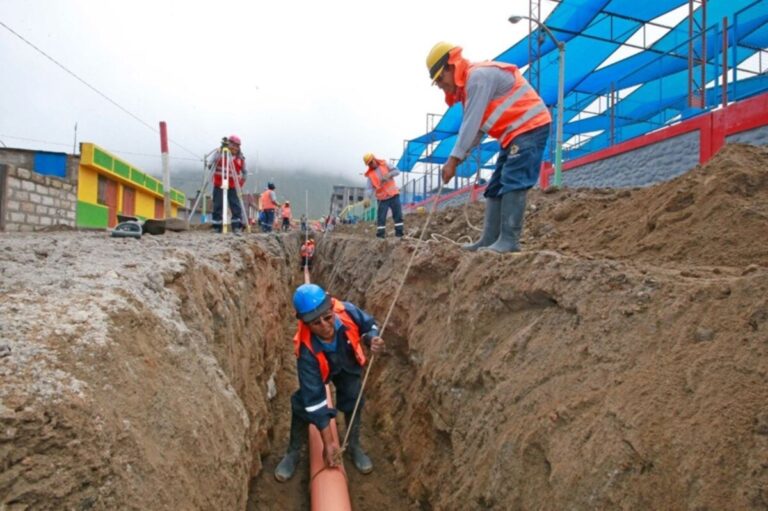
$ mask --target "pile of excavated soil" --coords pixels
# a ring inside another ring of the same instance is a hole
[[[377,360],[366,396],[380,438],[388,447],[390,465],[408,481],[408,495],[427,509],[768,509],[768,244],[766,152],[747,146],[730,146],[705,165],[678,179],[645,189],[610,191],[577,190],[531,196],[525,250],[522,254],[465,253],[451,243],[431,242],[420,249],[385,332],[390,354]],[[344,227],[320,244],[318,267],[335,295],[357,301],[382,319],[389,309],[416,241],[361,241],[362,226]],[[437,213],[432,231],[455,238],[467,230],[461,209]],[[421,218],[406,216],[407,228],[413,228]],[[473,207],[474,221],[480,223],[481,207]]]
[[[768,149],[735,143],[727,146],[710,161],[673,180],[648,188],[620,189],[568,189],[547,193],[536,190],[529,193],[525,228],[522,242],[526,250],[550,249],[583,256],[685,265],[744,266],[751,264],[768,265],[768,243],[759,242],[768,230]],[[465,208],[454,208],[436,213],[427,234],[438,233],[455,240],[468,235],[477,240],[480,234],[467,224],[482,228],[484,204],[478,203]],[[418,237],[425,214],[405,216],[406,229],[413,236]],[[367,235],[375,234],[368,225],[343,226],[341,231]]]

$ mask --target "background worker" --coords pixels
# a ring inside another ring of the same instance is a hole
[[[310,238],[303,243],[300,249],[301,262],[301,266],[302,270],[305,266],[311,270],[312,268],[312,264],[315,248],[315,244],[314,239]]]
[[[294,340],[299,388],[291,397],[292,416],[288,451],[275,469],[275,478],[283,483],[292,477],[308,434],[308,423],[314,424],[320,432],[323,442],[323,457],[327,467],[336,466],[340,446],[331,433],[330,420],[337,415],[336,409],[329,407],[326,395],[325,384],[332,381],[336,389],[336,407],[344,412],[346,422],[350,419],[357,397],[361,390],[362,367],[366,362],[363,343],[375,353],[383,351],[385,344],[372,317],[351,303],[338,301],[315,284],[305,284],[298,287],[292,300],[299,320],[298,327]],[[354,424],[345,424],[350,430],[348,451],[357,470],[365,474],[373,471],[373,464],[360,445],[360,422],[364,399],[361,399]]]
[[[232,156],[232,168],[228,179],[227,202],[232,215],[231,220],[231,227],[233,232],[240,232],[243,228],[243,214],[241,204],[237,194],[235,179],[237,179],[241,190],[245,183],[247,172],[244,155],[240,151],[241,141],[237,135],[232,135],[222,140],[222,147],[215,152],[214,159],[216,165],[213,175],[213,200],[212,227],[217,232],[222,232],[223,199],[223,176],[225,171],[224,166],[223,150],[225,143]]]
[[[291,218],[292,218],[290,205],[289,201],[285,201],[281,209],[282,225],[282,231],[289,231],[291,226]]]
[[[262,193],[260,197],[261,207],[263,214],[262,232],[271,232],[275,221],[275,213],[278,203],[275,191],[276,187],[272,182],[268,182],[267,187]]]
[[[439,42],[430,51],[426,60],[430,78],[444,92],[446,103],[450,106],[460,102],[463,106],[463,115],[456,143],[442,171],[443,182],[448,183],[455,175],[457,166],[467,157],[471,149],[480,142],[485,134],[497,139],[501,147],[497,157],[495,170],[484,193],[486,201],[483,235],[476,243],[464,245],[465,249],[474,251],[484,247],[497,252],[515,252],[520,250],[519,240],[523,225],[527,191],[536,184],[549,131],[551,117],[545,104],[514,65],[491,61],[472,63],[462,57],[462,48],[446,42]]]
[[[362,158],[367,167],[365,175],[368,180],[364,208],[370,207],[370,197],[375,194],[378,203],[376,236],[380,238],[386,238],[386,220],[388,211],[391,210],[395,229],[395,234],[398,238],[403,236],[403,229],[402,208],[399,195],[399,190],[394,181],[394,177],[400,173],[396,170],[390,170],[385,161],[376,159],[373,153],[366,153]]]

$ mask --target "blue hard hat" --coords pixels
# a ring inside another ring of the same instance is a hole
[[[303,284],[296,289],[293,298],[293,304],[296,311],[297,318],[307,323],[312,322],[331,308],[331,297],[319,286],[315,284]]]

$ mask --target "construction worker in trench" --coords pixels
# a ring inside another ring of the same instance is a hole
[[[308,240],[303,243],[300,249],[301,263],[300,269],[306,267],[311,270],[315,248],[315,242],[313,238],[309,238]]]
[[[243,214],[240,201],[237,194],[235,179],[237,179],[241,191],[245,183],[247,175],[245,158],[241,152],[241,139],[236,135],[232,135],[222,140],[222,146],[226,144],[232,156],[234,175],[229,175],[227,197],[228,205],[232,214],[231,222],[232,232],[241,232],[243,228]],[[213,201],[212,226],[215,231],[221,233],[222,229],[223,201],[223,187],[224,161],[222,147],[214,155],[214,159],[217,163],[213,175]]]
[[[386,220],[388,211],[391,210],[395,229],[395,236],[402,238],[403,234],[403,221],[399,190],[395,183],[394,178],[399,172],[395,169],[390,169],[384,160],[377,159],[373,153],[366,153],[362,158],[367,167],[365,173],[367,184],[366,197],[364,201],[364,208],[369,208],[371,204],[370,197],[375,194],[378,203],[376,236],[380,238],[386,238]]]
[[[275,219],[275,210],[277,209],[278,203],[275,191],[276,187],[272,182],[268,182],[267,187],[261,194],[260,199],[260,203],[263,216],[262,217],[263,220],[261,226],[263,232],[272,232]]]
[[[337,410],[328,406],[325,384],[333,381],[336,391],[336,408],[344,412],[346,421],[350,420],[361,386],[361,379],[366,358],[363,345],[369,347],[372,352],[379,353],[385,349],[385,342],[379,335],[374,318],[351,303],[336,300],[315,284],[303,284],[295,291],[293,302],[298,320],[298,329],[294,337],[294,347],[297,358],[297,369],[299,388],[291,397],[292,416],[288,451],[275,469],[275,478],[282,483],[293,476],[308,434],[308,423],[314,424],[320,432],[323,442],[323,457],[326,467],[336,467],[340,449],[338,441],[334,439],[330,425],[331,419],[336,416]],[[361,398],[354,424],[347,423],[345,427],[350,428],[348,452],[357,470],[365,475],[373,470],[373,464],[360,445],[361,412],[365,401]]]
[[[476,243],[462,245],[467,250],[488,249],[497,252],[516,252],[520,250],[519,241],[523,225],[527,193],[537,182],[551,122],[551,117],[545,104],[514,65],[491,61],[472,63],[462,57],[462,48],[446,42],[439,42],[430,51],[426,60],[430,78],[444,93],[446,102],[450,107],[459,102],[463,105],[463,114],[455,145],[442,170],[443,183],[447,183],[455,176],[457,167],[486,134],[498,140],[501,147],[497,157],[495,170],[484,193],[486,205],[483,234]]]

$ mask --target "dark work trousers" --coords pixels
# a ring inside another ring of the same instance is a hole
[[[399,194],[388,199],[378,201],[377,218],[377,237],[384,238],[386,234],[386,223],[387,213],[391,208],[395,229],[395,234],[398,238],[403,236],[403,228],[402,209]]]
[[[264,216],[262,227],[262,232],[272,232],[275,218],[275,210],[273,209],[263,210]]]
[[[233,230],[239,230],[243,228],[242,213],[242,209],[235,188],[229,188],[227,194],[229,208],[232,214],[231,225]],[[223,209],[223,189],[219,187],[213,187],[213,203],[212,224],[217,230],[221,230]]]

